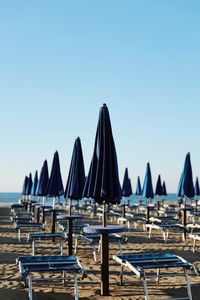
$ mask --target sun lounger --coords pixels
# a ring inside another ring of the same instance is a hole
[[[101,246],[101,235],[99,234],[78,234],[80,235],[75,235],[75,254],[77,254],[78,246],[78,241],[82,240],[83,242],[92,246],[92,250],[93,256],[95,263],[97,260],[97,247],[98,249],[98,253],[100,252]],[[119,249],[119,253],[122,254],[122,243],[127,241],[128,240],[124,237],[118,234],[114,233],[110,233],[109,236],[109,240],[117,242]]]
[[[18,240],[20,243],[21,239],[21,230],[24,229],[38,229],[43,230],[44,228],[44,224],[42,223],[29,223],[25,222],[25,223],[20,222],[16,222],[15,224],[14,222],[14,228],[17,230],[18,234]]]
[[[75,300],[78,300],[77,274],[79,273],[83,275],[83,279],[86,275],[86,273],[79,261],[75,256],[20,256],[17,260],[19,267],[20,278],[25,284],[28,288],[29,300],[33,300],[32,285],[33,282],[41,282],[53,280],[56,281],[60,281],[64,283],[66,279],[65,276],[65,272],[74,274],[74,280]],[[39,273],[42,275],[47,272],[54,273],[62,273],[62,278],[50,278],[46,279],[42,278],[33,278],[33,273]]]
[[[123,284],[123,268],[128,267],[136,276],[142,280],[144,289],[145,300],[149,299],[148,293],[147,280],[151,276],[155,276],[157,283],[160,276],[179,276],[181,275],[185,277],[186,284],[187,288],[187,298],[172,298],[175,299],[188,299],[192,300],[192,296],[188,276],[189,270],[195,270],[195,267],[190,263],[178,256],[168,253],[160,253],[162,252],[154,253],[150,253],[137,253],[121,255],[117,256],[113,256],[113,259],[118,262],[121,266],[120,279],[120,283]],[[164,271],[163,269],[167,270],[171,269],[171,273],[167,272],[163,273],[160,273]],[[175,271],[174,267],[176,270],[183,271],[182,273]],[[152,272],[155,270],[157,272]]]
[[[145,226],[147,230],[148,228],[149,238],[151,238],[152,234],[152,230],[158,230],[162,232],[163,236],[164,242],[167,242],[167,240],[169,237],[169,231],[176,231],[181,232],[182,236],[182,240],[185,241],[185,228],[183,225],[174,222],[178,220],[176,218],[169,216],[168,217],[150,218],[151,224],[146,224]]]
[[[57,240],[60,242],[60,254],[63,255],[63,240],[64,242],[67,238],[67,234],[66,234],[63,232],[52,233],[50,232],[43,232],[39,233],[29,233],[28,236],[27,241],[33,242],[32,243],[32,254],[34,257],[35,253],[35,246],[36,242],[40,242],[46,240],[51,240],[53,239],[54,241]]]
[[[189,234],[189,238],[193,239],[193,248],[192,249],[194,254],[195,250],[196,242],[197,240],[200,241],[200,234]]]

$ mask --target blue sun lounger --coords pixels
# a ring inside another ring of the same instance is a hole
[[[14,228],[17,230],[18,234],[18,240],[20,243],[21,239],[21,230],[24,229],[38,229],[43,230],[44,228],[44,224],[42,223],[36,223],[32,222],[30,223],[24,222],[26,223],[21,222],[17,222],[15,223],[14,224]]]
[[[192,300],[192,295],[188,275],[190,269],[195,271],[195,267],[192,264],[180,257],[169,253],[163,253],[159,252],[155,253],[145,253],[138,253],[121,255],[117,256],[113,256],[113,259],[121,264],[120,280],[121,286],[123,283],[123,268],[128,267],[143,283],[145,297],[145,300],[149,300],[147,282],[147,278],[151,276],[156,276],[156,282],[159,282],[159,276],[179,276],[181,275],[185,277],[186,284],[187,290],[187,297],[181,298],[170,298],[173,299],[187,299]],[[161,269],[171,269],[172,273],[167,272],[165,273],[161,273]],[[176,272],[175,274],[175,268],[180,270],[184,273]],[[156,270],[156,273],[151,271]]]
[[[86,273],[77,257],[73,256],[20,256],[16,261],[19,267],[20,280],[24,281],[26,287],[28,285],[28,290],[29,300],[32,300],[33,298],[32,286],[33,282],[37,282],[52,281],[60,281],[64,284],[66,279],[65,276],[65,272],[70,273],[74,275],[74,280],[75,300],[78,300],[78,298],[77,273],[82,274],[82,280],[86,275]],[[43,274],[47,272],[54,273],[62,273],[62,278],[41,278],[37,278],[33,277],[33,273],[38,273]]]
[[[48,232],[42,232],[40,233],[29,233],[28,236],[27,241],[30,242],[28,241],[32,242],[32,254],[34,257],[35,253],[35,246],[36,242],[40,242],[46,240],[59,240],[60,244],[60,254],[63,255],[63,243],[67,238],[67,234],[63,232],[58,232],[54,233]]]

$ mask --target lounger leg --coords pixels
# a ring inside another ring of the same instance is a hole
[[[195,252],[196,240],[194,237],[193,244],[193,254]]]
[[[192,300],[192,295],[190,286],[188,274],[188,270],[186,269],[184,269],[185,274],[185,278],[187,287],[188,298],[191,300]]]
[[[32,300],[32,278],[31,274],[29,274],[28,279],[28,288],[29,300]]]
[[[120,278],[120,285],[123,285],[123,267],[124,269],[123,265],[121,265]]]
[[[145,296],[145,300],[148,300],[149,299],[148,294],[148,290],[147,286],[146,277],[145,277],[141,280],[143,280],[143,284]]]
[[[93,246],[93,253],[94,261],[96,262],[97,261],[96,250],[95,243]]]
[[[158,285],[159,282],[160,277],[159,279],[160,272],[160,269],[158,267],[157,272],[156,282]]]
[[[165,244],[166,242],[166,233],[164,229],[163,231],[163,237]]]
[[[77,254],[78,242],[78,237],[76,237],[75,240],[74,252],[75,256]]]
[[[121,242],[122,241],[118,240],[119,252],[121,256],[122,254],[122,249]]]
[[[61,239],[60,242],[60,252],[62,256],[63,254],[63,239]]]
[[[32,244],[32,255],[35,256],[35,241],[33,239]]]
[[[21,230],[22,229],[18,228],[18,242],[21,242]]]
[[[74,273],[74,282],[75,296],[75,300],[78,300],[78,292],[77,279],[76,273]]]
[[[149,227],[149,238],[151,238],[152,231],[152,227]]]

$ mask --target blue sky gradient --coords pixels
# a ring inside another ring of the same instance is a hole
[[[159,173],[166,182],[167,191],[176,192],[186,153],[190,151],[194,177],[200,176],[200,141],[199,137],[200,91],[200,62],[199,58],[200,48],[200,1],[170,0],[166,1],[148,0],[71,1],[61,0],[57,1],[45,0],[24,1],[7,0],[0,3],[0,32],[1,40],[0,55],[1,59],[0,76],[0,129],[1,145],[0,168],[0,192],[21,191],[25,175],[40,169],[47,158],[50,170],[54,152],[59,151],[64,186],[66,182],[75,138],[80,135],[87,174],[92,155],[99,110],[104,101],[109,108],[118,157],[120,176],[122,181],[125,167],[128,167],[134,191],[136,183],[139,174],[143,182],[147,162],[150,161],[154,187]]]

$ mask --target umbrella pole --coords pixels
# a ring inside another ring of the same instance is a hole
[[[72,201],[70,197],[69,199],[69,214],[71,217],[72,213]]]
[[[106,203],[104,200],[103,205],[103,226],[106,227],[107,225],[107,210]]]
[[[108,296],[109,294],[109,254],[108,239],[108,235],[107,233],[103,233],[101,236],[101,295],[104,296]]]

